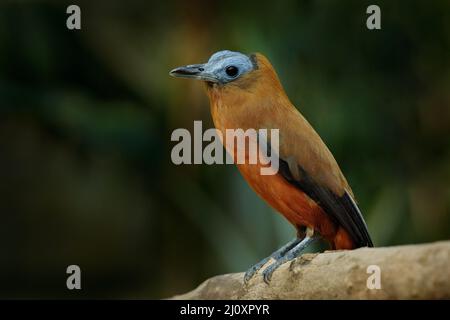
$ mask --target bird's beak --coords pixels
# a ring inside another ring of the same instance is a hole
[[[195,79],[212,82],[218,82],[217,78],[212,74],[207,72],[206,70],[207,68],[206,64],[196,64],[194,65],[189,65],[176,68],[172,70],[171,70],[169,74],[174,77],[183,78]]]

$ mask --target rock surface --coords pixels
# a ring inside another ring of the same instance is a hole
[[[171,299],[450,299],[450,241],[427,244],[376,248],[362,248],[350,251],[329,251],[319,254],[305,254],[293,261],[282,265],[273,275],[270,285],[265,284],[259,272],[247,285],[243,284],[243,273],[227,274],[214,277],[207,280],[191,292],[173,297]],[[369,278],[374,279],[374,273],[368,273],[368,268],[372,265],[378,266],[380,271],[381,289],[368,289],[367,283]]]

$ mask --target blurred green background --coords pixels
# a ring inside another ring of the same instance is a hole
[[[242,271],[294,236],[294,230],[251,191],[234,166],[173,165],[170,158],[172,130],[183,127],[193,131],[193,120],[203,120],[205,129],[212,126],[207,99],[200,83],[169,78],[168,70],[180,65],[206,61],[211,54],[221,49],[264,53],[274,65],[292,101],[310,121],[333,152],[357,196],[376,246],[427,242],[450,238],[450,1],[220,1],[177,1],[162,3],[129,0],[120,1],[0,1],[0,297],[107,298],[162,298],[189,290],[208,277],[222,273]],[[69,31],[66,27],[66,6],[77,3],[82,9],[82,31]],[[66,290],[66,268],[75,263],[82,269],[82,291]],[[368,4],[378,4],[382,11],[382,30],[370,31],[365,27]]]

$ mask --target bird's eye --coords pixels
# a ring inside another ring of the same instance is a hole
[[[235,77],[237,76],[239,71],[237,67],[233,66],[230,66],[226,67],[225,71],[227,75],[231,77]]]

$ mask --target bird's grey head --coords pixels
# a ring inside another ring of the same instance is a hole
[[[182,78],[190,78],[197,79],[209,82],[224,84],[231,82],[239,78],[243,75],[257,68],[256,62],[254,57],[243,54],[239,52],[235,52],[227,50],[223,50],[215,53],[211,56],[207,63],[189,65],[176,68],[169,72],[171,76]]]

